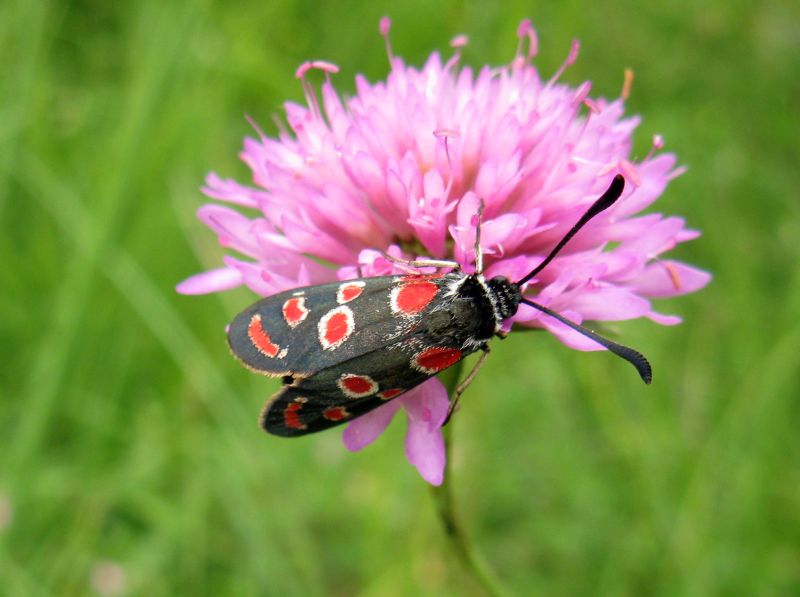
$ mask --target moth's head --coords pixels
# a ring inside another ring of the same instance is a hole
[[[487,285],[495,296],[498,311],[502,319],[506,319],[512,316],[516,313],[522,298],[520,287],[503,276],[496,276],[487,281]]]

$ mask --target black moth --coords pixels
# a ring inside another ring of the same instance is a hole
[[[430,260],[402,262],[409,267],[451,268],[449,273],[395,275],[351,280],[285,291],[259,301],[239,314],[229,326],[228,339],[232,352],[249,368],[261,374],[283,378],[284,385],[262,410],[261,423],[266,431],[281,436],[297,436],[324,430],[362,415],[409,390],[479,349],[485,352],[451,398],[451,409],[488,354],[488,342],[495,335],[502,337],[501,324],[524,303],[555,318],[633,364],[646,384],[653,377],[649,363],[641,353],[602,337],[522,295],[521,287],[540,272],[587,222],[614,203],[624,190],[624,177],[617,175],[608,188],[533,271],[514,283],[500,276],[487,280],[482,273],[479,221],[475,247],[476,273],[464,274],[455,262]]]

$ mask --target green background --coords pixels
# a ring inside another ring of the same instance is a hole
[[[193,214],[205,200],[198,189],[209,169],[245,181],[249,174],[237,158],[250,114],[271,134],[283,100],[303,98],[293,70],[305,59],[329,59],[342,67],[335,84],[343,94],[352,93],[355,72],[379,81],[388,71],[377,19],[391,13],[394,51],[416,66],[458,32],[470,34],[465,62],[503,64],[513,56],[519,19],[531,16],[540,34],[540,71],[551,74],[567,54],[572,37],[582,39],[581,59],[562,79],[572,84],[593,79],[593,95],[617,96],[625,66],[637,73],[627,110],[645,116],[636,137],[637,155],[644,155],[653,133],[662,133],[689,172],[671,184],[656,209],[685,217],[705,234],[672,255],[715,273],[711,286],[695,295],[658,303],[660,310],[684,315],[685,324],[669,329],[644,321],[615,325],[619,340],[645,351],[656,369],[653,387],[644,387],[627,364],[603,354],[572,352],[544,334],[517,334],[498,344],[454,421],[453,485],[463,523],[505,585],[516,594],[778,595],[800,592],[800,170],[798,102],[800,95],[800,16],[793,2],[552,3],[418,2],[398,3],[291,1],[198,3],[6,0],[0,8],[0,332],[0,413],[0,593],[6,595],[85,595],[111,563],[124,571],[123,593],[134,595],[477,595],[481,592],[453,557],[434,513],[430,492],[402,455],[403,424],[397,422],[376,444],[355,456],[344,451],[338,431],[292,441],[266,436],[257,427],[257,413],[277,384],[246,372],[228,355],[222,327],[254,297],[246,290],[201,297],[178,297],[172,288],[184,277],[219,264],[222,250]]]

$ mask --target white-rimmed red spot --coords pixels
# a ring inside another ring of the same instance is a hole
[[[391,388],[378,393],[377,396],[383,400],[389,400],[403,393],[405,390],[398,388]]]
[[[306,319],[310,311],[305,306],[305,297],[301,296],[293,297],[286,300],[282,308],[283,315],[286,322],[289,326],[293,328]]]
[[[393,313],[409,316],[415,315],[424,309],[434,298],[440,288],[435,283],[427,279],[410,279],[401,283],[393,288],[390,295],[390,305]]]
[[[284,411],[284,421],[287,428],[302,430],[308,428],[302,421],[299,412],[303,407],[305,400],[295,399],[295,401],[287,405]]]
[[[263,355],[270,358],[274,358],[280,353],[280,347],[271,341],[269,334],[265,331],[262,325],[262,320],[260,314],[256,313],[252,317],[247,329],[248,337],[257,350]]]
[[[356,399],[368,396],[378,391],[378,384],[370,377],[365,375],[349,374],[342,374],[337,381],[337,385],[347,397]]]
[[[365,281],[352,281],[341,284],[337,291],[337,301],[339,304],[343,304],[353,300],[362,294],[365,285]]]
[[[347,419],[352,415],[343,407],[338,406],[328,408],[323,411],[323,417],[331,421],[341,421]]]
[[[432,347],[422,351],[413,357],[411,361],[411,366],[421,372],[431,375],[439,372],[451,366],[460,360],[462,355],[461,350],[453,348],[437,347]]]
[[[343,305],[339,307],[332,309],[321,318],[318,325],[319,341],[323,349],[332,350],[336,348],[349,338],[355,328],[353,313],[349,307]]]

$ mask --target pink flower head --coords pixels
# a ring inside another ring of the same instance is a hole
[[[563,66],[550,79],[542,79],[532,62],[539,48],[536,32],[527,20],[519,26],[519,49],[509,65],[474,70],[461,66],[459,53],[467,38],[454,39],[454,56],[445,61],[435,52],[421,68],[410,67],[393,55],[388,39],[391,22],[383,18],[379,30],[385,38],[391,69],[386,81],[372,83],[358,75],[354,97],[340,98],[330,78],[339,69],[324,61],[305,62],[298,70],[307,104],[285,104],[288,127],[275,138],[262,134],[246,139],[241,157],[254,172],[251,187],[210,173],[203,191],[223,203],[201,206],[198,216],[236,256],[224,256],[224,267],[191,277],[177,287],[186,294],[215,292],[243,285],[264,296],[296,287],[399,271],[380,252],[406,258],[425,257],[457,260],[467,272],[474,270],[475,217],[480,199],[485,205],[482,235],[486,278],[502,275],[517,281],[534,268],[619,172],[628,180],[623,198],[584,228],[544,271],[525,285],[525,295],[575,321],[647,318],[664,325],[677,324],[680,318],[655,312],[650,299],[695,292],[709,282],[710,274],[661,256],[678,244],[698,236],[681,218],[653,213],[641,215],[663,192],[668,182],[682,172],[671,153],[659,153],[664,141],[657,135],[650,152],[640,161],[631,157],[631,136],[640,119],[624,115],[624,99],[591,98],[589,81],[574,88],[559,82],[560,74],[576,60],[579,46],[575,41]],[[344,433],[345,446],[356,451],[375,440],[402,406],[408,417],[406,456],[429,483],[441,484],[445,459],[441,430],[449,403],[443,385],[435,378],[349,424]],[[546,329],[568,346],[581,350],[598,350],[602,347],[537,310],[522,306],[509,323]],[[309,80],[316,71],[324,78],[318,90]],[[631,82],[627,76],[623,97]]]

